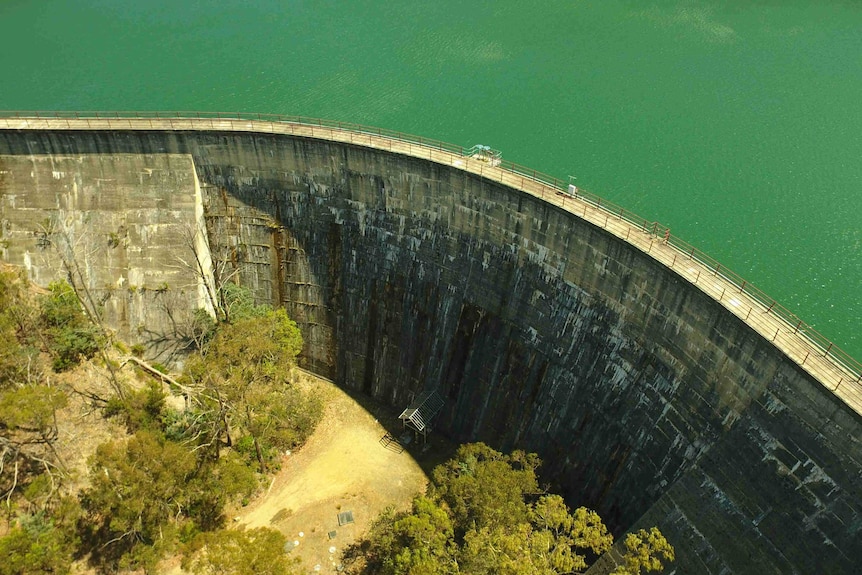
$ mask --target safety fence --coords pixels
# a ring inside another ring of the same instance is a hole
[[[841,368],[841,373],[833,383],[832,391],[843,390],[842,396],[859,411],[862,406],[862,364],[761,290],[707,254],[669,232],[669,228],[655,221],[650,221],[587,191],[569,186],[569,182],[504,159],[496,159],[491,166],[502,171],[498,180],[509,184],[505,174],[519,176],[523,189],[534,188],[533,193],[546,197],[544,187],[552,188],[557,203],[578,202],[604,214],[604,227],[608,228],[610,218],[633,226],[651,238],[649,244],[650,248],[655,244],[671,249],[672,258],[663,257],[658,259],[694,283],[699,285],[702,272],[723,282],[720,295],[709,294],[722,302],[729,285],[734,293],[745,296],[758,307],[757,311],[777,319],[780,325],[772,339],[774,343],[780,332],[805,345],[791,347],[796,360],[802,366],[816,357],[825,359]],[[327,137],[320,130],[328,130],[330,135],[346,133],[388,140],[393,151],[392,141],[419,146],[430,151],[436,150],[456,157],[470,159],[475,149],[388,129],[302,116],[232,112],[154,112],[131,111],[89,112],[0,111],[0,128],[21,129],[22,121],[33,119],[46,121],[36,123],[42,128],[79,129],[83,120],[85,128],[104,129],[107,120],[109,129],[143,129],[140,120],[149,120],[152,129],[189,129],[187,120],[199,120],[192,129],[224,129],[226,123],[233,130],[259,131],[261,123],[270,123],[276,133],[276,126],[296,126],[309,129],[312,136]],[[746,315],[734,312],[749,323],[755,307],[750,306]],[[691,277],[691,261],[699,264],[695,277]],[[458,166],[464,163],[456,160],[451,164]]]

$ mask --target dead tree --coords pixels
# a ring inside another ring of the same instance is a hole
[[[45,238],[54,249],[59,258],[67,279],[88,319],[100,330],[108,343],[112,340],[112,332],[104,324],[100,310],[100,306],[96,301],[88,285],[88,278],[82,269],[81,260],[88,261],[99,251],[95,247],[88,250],[86,233],[76,234],[73,226],[58,215],[49,220],[48,225],[42,229]],[[126,397],[123,388],[119,381],[114,363],[110,359],[103,345],[99,350],[109,374],[109,381],[115,392],[121,398]]]

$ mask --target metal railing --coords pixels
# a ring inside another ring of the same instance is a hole
[[[566,181],[504,159],[494,163],[494,167],[547,187],[553,188],[555,192],[590,205],[606,214],[605,224],[612,217],[636,227],[676,251],[670,266],[673,270],[678,257],[696,262],[761,306],[763,311],[778,319],[787,331],[807,342],[811,347],[799,364],[804,366],[811,352],[829,359],[847,372],[847,377],[841,377],[833,391],[845,383],[854,384],[862,383],[862,364],[840,348],[770,296],[707,254],[681,239],[670,234],[668,227],[641,217],[599,196],[578,188],[572,194]],[[11,120],[39,119],[44,120],[201,120],[212,120],[212,129],[219,129],[215,121],[251,121],[287,125],[297,125],[313,128],[317,127],[382,138],[421,146],[466,158],[470,157],[472,149],[436,140],[388,129],[351,123],[299,116],[235,112],[209,112],[187,111],[169,112],[113,111],[109,112],[41,111],[0,111],[0,127],[12,127]],[[854,397],[862,398],[862,391],[856,390]]]

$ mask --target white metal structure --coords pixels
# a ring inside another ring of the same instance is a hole
[[[404,427],[408,427],[421,434],[424,440],[430,430],[430,423],[443,407],[444,401],[436,391],[430,391],[422,394],[403,411],[399,417],[402,420]]]

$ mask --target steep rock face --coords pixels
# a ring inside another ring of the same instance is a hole
[[[192,133],[60,134],[41,140],[46,154],[73,147],[82,153],[191,154],[198,177],[212,256],[216,269],[239,269],[239,281],[253,288],[260,299],[285,306],[301,327],[307,341],[302,360],[307,368],[402,408],[419,392],[436,389],[447,401],[435,426],[458,441],[482,440],[502,449],[518,447],[541,453],[545,476],[563,490],[572,504],[594,505],[616,530],[657,523],[678,548],[677,573],[852,572],[862,555],[862,426],[860,418],[744,324],[689,283],[624,242],[562,210],[523,193],[446,166],[361,147],[309,139],[248,134]]]

